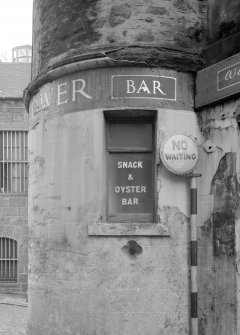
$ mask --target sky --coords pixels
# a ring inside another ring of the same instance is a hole
[[[6,57],[5,61],[12,61],[12,48],[16,46],[25,45],[27,44],[32,45],[32,4],[33,0],[0,0],[0,57],[2,60]]]

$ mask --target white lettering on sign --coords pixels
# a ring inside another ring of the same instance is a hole
[[[232,79],[236,76],[240,76],[240,69],[237,69],[236,67],[231,70],[228,70],[225,76],[225,81],[231,80]]]
[[[127,80],[127,89],[126,93],[129,94],[138,93],[136,94],[144,93],[157,95],[157,91],[163,95],[166,95],[160,87],[161,85],[160,81],[156,81],[154,80],[151,87],[147,86],[147,85],[144,79],[141,83],[138,88],[138,90],[134,80]]]
[[[161,94],[166,95],[166,93],[164,93],[160,87],[161,85],[159,81],[153,81],[153,93],[154,95],[157,94],[156,91],[157,89]]]
[[[174,134],[174,135],[167,137],[163,142],[161,146],[160,155],[163,163],[167,169],[174,173],[179,174],[186,174],[190,172],[195,168],[198,158],[198,151],[197,146],[194,140],[190,135],[182,134]]]
[[[67,99],[66,96],[64,96],[63,101],[60,100],[62,99],[61,96],[64,95],[66,95],[67,92],[66,89],[64,90],[62,90],[62,87],[65,87],[66,88],[67,83],[66,82],[58,85],[57,86],[57,105],[63,104],[67,103]]]
[[[139,205],[138,200],[138,198],[122,198],[122,205],[131,205],[129,206],[135,205]]]
[[[180,149],[185,150],[189,149],[188,148],[188,143],[184,140],[179,141],[181,140],[176,141],[174,140],[173,139],[172,144],[173,150],[182,150]]]
[[[45,93],[45,97],[46,107],[49,107],[52,99],[53,91],[53,87],[51,87],[49,95],[48,95],[46,91],[43,93]],[[43,103],[42,104],[43,106]]]
[[[76,93],[80,93],[83,96],[88,99],[92,99],[93,98],[84,91],[86,85],[86,81],[83,79],[75,79],[77,80],[73,80],[72,83],[73,87],[72,88],[72,101],[76,101]],[[81,85],[79,89],[77,91],[76,85],[77,83],[81,83]]]
[[[31,105],[31,110],[34,116],[41,110],[50,106],[56,103],[57,106],[69,103],[70,102],[76,102],[84,98],[89,100],[94,98],[87,92],[87,83],[83,78],[79,78],[69,82],[65,82],[55,85],[48,85],[39,93],[34,96]]]
[[[115,186],[115,192],[118,193],[146,193],[146,186],[139,186],[133,185],[131,186]]]
[[[117,185],[115,186],[114,187],[114,192],[120,196],[121,205],[124,206],[139,206],[140,204],[140,199],[136,197],[132,198],[121,198],[121,194],[140,194],[147,193],[147,187],[144,185]],[[120,169],[143,169],[143,161],[117,161],[117,168]],[[134,173],[131,173],[127,175],[127,180],[131,182],[133,182],[135,178]]]
[[[135,90],[134,81],[132,80],[127,80],[127,93],[129,94],[134,93],[136,89]]]
[[[86,85],[86,81],[83,79],[77,79],[72,81],[72,102],[75,102],[76,100],[76,93],[78,93],[88,99],[92,99],[93,98],[84,91]],[[67,82],[57,85],[57,105],[63,104],[68,102],[67,97],[67,91],[68,85],[67,87]],[[81,85],[77,89],[77,83]],[[65,97],[65,101],[60,99],[64,99]],[[64,97],[60,97],[63,95],[64,95]],[[65,87],[65,91],[64,89]]]
[[[128,161],[118,161],[117,164],[118,168],[143,168],[142,161],[132,161],[134,162]]]
[[[112,75],[111,86],[112,96],[111,94],[112,99],[127,98],[134,98],[138,99],[142,98],[153,99],[159,99],[176,101],[176,92],[177,78],[160,75],[144,74],[135,74],[137,75],[130,74],[128,75],[124,74],[122,75]]]
[[[185,154],[181,153],[175,154],[167,154],[166,152],[165,156],[167,160],[193,160],[197,159],[197,158],[196,154]]]
[[[240,63],[237,63],[233,65],[218,71],[217,76],[217,89],[218,91],[232,86],[240,83]]]
[[[145,81],[143,80],[142,79],[142,83],[141,83],[137,92],[137,94],[141,93],[141,91],[144,93],[151,94],[150,90],[148,88],[148,86],[147,86]]]

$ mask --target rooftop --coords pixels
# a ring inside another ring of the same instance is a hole
[[[23,98],[23,91],[28,85],[31,80],[31,63],[10,63],[0,62],[0,99],[13,98]]]

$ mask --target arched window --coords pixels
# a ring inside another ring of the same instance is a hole
[[[14,240],[9,238],[1,237],[0,238],[0,282],[17,282],[17,241]]]

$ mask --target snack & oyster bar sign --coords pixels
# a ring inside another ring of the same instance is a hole
[[[110,155],[110,170],[111,172],[109,176],[109,213],[140,213],[151,212],[153,209],[153,191],[152,178],[153,174],[152,161],[152,153],[127,153],[125,154],[115,153]]]
[[[163,142],[161,146],[160,153],[161,159],[165,167],[170,171],[176,174],[183,175],[192,172],[196,166],[198,159],[198,149],[196,144],[194,140],[190,135],[184,134],[175,134],[166,138]]]

